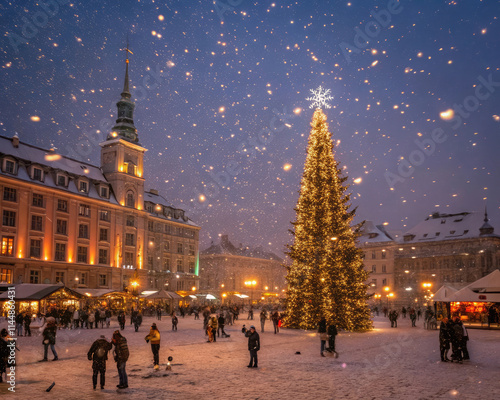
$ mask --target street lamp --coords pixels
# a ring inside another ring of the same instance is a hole
[[[389,298],[393,299],[392,298],[394,297],[394,293],[390,292],[392,293],[389,293],[386,295],[387,299],[387,306],[389,309]]]

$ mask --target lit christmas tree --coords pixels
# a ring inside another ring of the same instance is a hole
[[[286,320],[287,326],[304,329],[311,329],[316,327],[321,316],[325,317],[328,324],[335,323],[338,328],[354,331],[365,330],[372,328],[369,310],[367,304],[366,285],[367,273],[363,268],[362,251],[357,248],[355,243],[360,226],[351,226],[356,209],[350,211],[347,177],[343,176],[333,154],[333,145],[325,115],[321,109],[317,108],[312,119],[306,160],[296,212],[296,220],[293,224],[294,243],[289,248],[288,254],[292,260],[292,264],[288,268],[288,276],[287,315]],[[316,97],[314,105],[321,105]]]

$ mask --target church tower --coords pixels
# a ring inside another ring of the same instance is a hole
[[[121,205],[141,210],[144,208],[143,192],[144,194],[143,161],[144,153],[148,150],[140,145],[138,136],[133,119],[133,113],[135,105],[131,98],[131,94],[129,90],[129,64],[128,53],[131,53],[127,46],[126,51],[127,53],[124,86],[121,98],[117,103],[117,119],[115,124],[108,136],[105,142],[100,143],[101,148],[101,167],[106,178],[112,187],[116,198]]]

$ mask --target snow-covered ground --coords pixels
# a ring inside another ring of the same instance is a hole
[[[87,360],[86,354],[93,341],[103,334],[109,340],[118,323],[114,320],[110,329],[86,330],[58,330],[56,347],[60,361],[38,362],[44,356],[41,336],[19,337],[16,393],[7,392],[7,383],[0,384],[0,398],[45,399],[111,399],[116,397],[131,399],[323,399],[500,399],[500,331],[470,330],[469,350],[472,361],[463,364],[439,362],[438,331],[424,330],[421,319],[417,328],[411,328],[410,319],[400,319],[398,329],[390,328],[388,321],[381,317],[375,317],[375,329],[367,333],[341,333],[337,338],[338,359],[320,356],[320,342],[317,333],[283,329],[277,336],[272,331],[272,324],[267,320],[265,333],[261,333],[258,321],[254,321],[261,336],[261,350],[259,354],[259,369],[247,369],[248,360],[247,340],[241,332],[242,325],[249,327],[252,321],[240,320],[226,330],[232,337],[207,343],[202,328],[202,322],[191,317],[179,318],[178,332],[172,332],[169,317],[156,322],[162,335],[160,355],[161,370],[153,372],[151,347],[143,340],[154,319],[147,317],[137,334],[129,323],[122,333],[127,338],[131,355],[127,365],[129,389],[117,391],[118,375],[112,358],[108,362],[105,391],[92,391],[91,362]],[[165,371],[167,356],[173,356],[173,371]],[[49,394],[44,391],[54,380],[56,384]],[[0,329],[7,324],[0,323]]]

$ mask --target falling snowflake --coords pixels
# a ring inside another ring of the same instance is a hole
[[[323,107],[329,109],[331,108],[331,105],[326,102],[333,99],[333,97],[329,95],[331,91],[330,89],[324,89],[320,85],[316,90],[312,89],[310,89],[310,90],[313,95],[313,96],[305,99],[308,101],[312,101],[310,108],[321,108]]]

